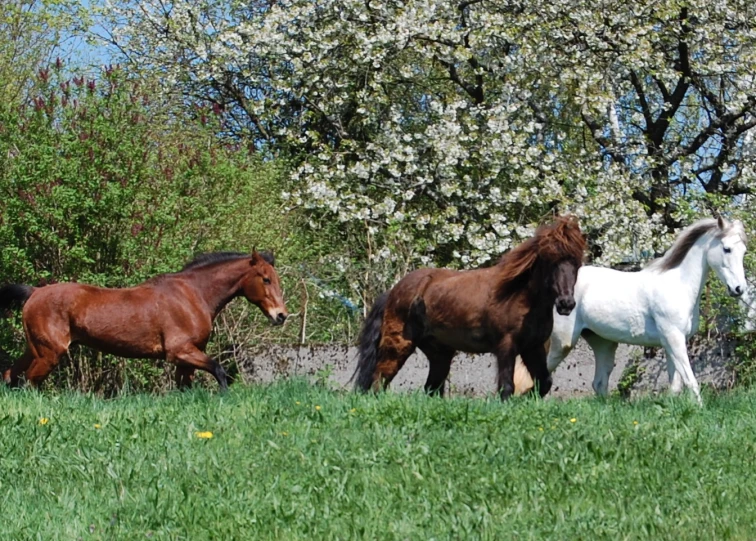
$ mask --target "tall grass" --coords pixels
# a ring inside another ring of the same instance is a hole
[[[631,401],[589,399],[564,401],[439,399],[387,393],[376,397],[337,393],[298,381],[267,386],[235,387],[225,396],[201,391],[154,396],[136,395],[108,401],[83,395],[0,391],[0,500],[3,512],[0,539],[453,539],[558,538],[748,539],[756,530],[755,494],[756,474],[751,466],[756,450],[756,391],[709,397],[701,410],[685,398]]]

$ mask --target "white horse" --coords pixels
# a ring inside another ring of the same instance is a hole
[[[746,243],[745,229],[740,221],[729,222],[721,218],[699,220],[682,232],[665,255],[638,272],[626,272],[584,265],[579,271],[575,289],[576,306],[569,316],[554,315],[554,324],[547,364],[552,373],[571,350],[582,334],[594,353],[596,365],[593,389],[598,395],[606,395],[618,343],[657,347],[663,346],[666,352],[671,393],[678,394],[684,385],[693,392],[697,400],[701,404],[700,391],[688,358],[686,340],[698,330],[700,296],[711,268],[727,287],[731,296],[741,296],[747,287],[743,266]]]

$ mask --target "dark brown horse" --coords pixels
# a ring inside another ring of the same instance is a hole
[[[356,372],[356,388],[365,390],[387,386],[417,346],[428,357],[430,368],[425,386],[426,392],[443,394],[452,359],[457,351],[478,353],[495,352],[498,363],[498,389],[502,399],[508,398],[514,390],[513,376],[516,356],[520,355],[538,385],[538,390],[543,397],[551,388],[551,377],[547,369],[544,343],[550,336],[553,325],[553,306],[561,314],[569,314],[575,305],[573,292],[578,270],[582,263],[585,241],[576,219],[560,216],[553,224],[540,227],[534,236],[503,256],[496,266],[466,271],[443,269],[420,269],[405,276],[397,285],[377,299],[364,324],[360,337],[358,366]]]
[[[214,376],[223,390],[227,388],[227,374],[220,364],[204,353],[214,319],[230,300],[240,295],[257,306],[276,325],[283,324],[288,314],[284,303],[272,253],[256,251],[250,255],[232,252],[222,252],[203,255],[185,265],[180,272],[160,275],[132,288],[110,289],[75,283],[61,283],[37,288],[16,284],[0,287],[0,311],[23,305],[23,322],[27,343],[26,353],[3,375],[7,384],[16,386],[22,373],[35,386],[42,382],[58,363],[71,344],[78,343],[121,357],[163,359],[176,365],[176,381],[180,387],[190,386],[196,369],[205,370]]]

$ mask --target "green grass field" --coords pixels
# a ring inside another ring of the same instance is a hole
[[[756,536],[756,476],[753,466],[756,449],[756,391],[708,397],[702,410],[686,398],[632,401],[581,399],[567,401],[442,399],[388,393],[376,397],[334,392],[298,381],[267,386],[236,387],[224,396],[202,391],[154,396],[132,396],[108,401],[77,394],[42,394],[31,391],[0,391],[0,539],[510,539],[596,539],[747,539]]]

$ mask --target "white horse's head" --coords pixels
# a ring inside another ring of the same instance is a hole
[[[712,236],[712,240],[709,245],[706,254],[708,264],[727,287],[729,294],[734,297],[738,297],[746,291],[747,285],[744,272],[743,261],[746,250],[746,236],[743,224],[738,219],[731,223],[720,217],[717,224],[718,228],[717,234]]]

